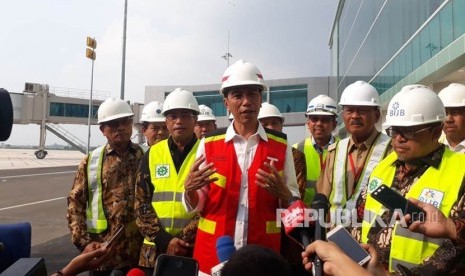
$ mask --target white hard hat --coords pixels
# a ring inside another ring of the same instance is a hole
[[[98,124],[99,124],[117,119],[125,117],[133,116],[134,114],[130,106],[126,101],[120,99],[110,98],[101,103],[98,109]]]
[[[337,105],[335,101],[331,98],[325,95],[318,95],[309,102],[308,105],[306,115],[336,115],[337,117]]]
[[[457,83],[451,83],[450,85],[440,91],[438,95],[442,101],[445,107],[461,107],[465,106],[465,85]]]
[[[216,117],[215,117],[212,109],[205,105],[199,105],[200,114],[199,114],[197,122],[204,121],[216,121]]]
[[[142,111],[140,122],[165,122],[165,118],[162,114],[163,105],[164,104],[157,101],[152,101],[145,105]]]
[[[259,120],[264,118],[275,117],[281,118],[284,123],[284,117],[276,106],[273,105],[266,102],[265,102],[263,103],[262,103],[258,116],[258,118]]]
[[[262,91],[267,89],[267,88],[264,82],[263,75],[257,67],[251,63],[244,60],[239,60],[227,68],[223,75],[222,80],[222,85],[220,90],[220,94],[224,94],[224,89],[236,86],[251,85],[257,85],[261,87]]]
[[[339,105],[344,106],[348,105],[353,106],[374,106],[379,107],[379,96],[377,90],[370,84],[364,81],[356,81],[346,87],[342,93]]]
[[[423,85],[416,84],[412,85],[403,86],[402,90],[393,96],[388,106],[386,120],[383,124],[383,128],[387,128],[391,126],[410,126],[423,125],[438,122],[442,122],[446,116],[444,107],[438,95],[428,87]]]
[[[198,103],[193,94],[186,90],[180,88],[176,88],[175,90],[169,93],[165,100],[163,104],[163,110],[162,114],[166,116],[166,112],[171,110],[178,109],[188,109],[193,111],[197,116],[199,113],[199,108]]]

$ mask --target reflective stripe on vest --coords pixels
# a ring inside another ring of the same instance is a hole
[[[184,183],[188,176],[191,167],[195,160],[195,156],[199,143],[199,139],[194,145],[185,159],[177,173],[168,145],[168,138],[154,145],[150,149],[148,158],[151,181],[154,188],[154,192],[152,196],[152,205],[163,228],[172,235],[178,234],[191,221],[195,214],[193,213],[187,213],[182,203],[182,195],[184,191]],[[153,245],[153,243],[144,239],[145,244]]]
[[[86,209],[86,219],[87,231],[90,233],[101,233],[107,229],[107,221],[104,213],[102,199],[102,182],[101,175],[102,171],[103,155],[105,150],[105,146],[94,149],[89,155],[88,160],[87,170],[88,184],[88,205]]]
[[[354,183],[355,191],[349,200],[347,199],[346,182],[346,171],[347,155],[349,140],[351,138],[346,138],[339,141],[336,147],[335,159],[334,163],[333,174],[332,189],[330,197],[332,222],[336,217],[340,217],[340,213],[342,209],[346,209],[352,212],[351,210],[355,209],[356,202],[361,192],[368,182],[370,175],[374,168],[383,158],[387,148],[390,143],[390,139],[387,135],[380,133],[372,145],[368,154],[365,166],[357,183]]]
[[[312,142],[312,138],[307,138],[299,143],[292,146],[305,154],[306,164],[307,169],[306,180],[306,186],[304,198],[304,202],[307,206],[311,206],[312,201],[314,196],[316,192],[316,183],[321,173],[321,166],[320,155],[315,148]],[[328,150],[324,148],[323,153],[323,160],[325,160],[328,152]]]
[[[404,196],[407,198],[415,198],[425,202],[435,204],[446,217],[450,217],[450,211],[457,200],[462,181],[465,175],[465,155],[454,153],[446,148],[439,169],[430,166],[421,177],[412,185],[410,191]],[[412,267],[418,265],[425,259],[432,255],[436,250],[444,241],[444,239],[429,238],[421,234],[412,232],[395,223],[391,241],[389,268],[390,272],[394,271],[399,263],[407,267]],[[384,184],[391,187],[393,181],[396,168],[391,164],[398,159],[396,153],[392,152],[374,169],[370,178],[369,191],[375,190],[379,185]],[[362,225],[362,242],[367,243],[369,231],[375,220],[379,218],[384,212],[385,208],[378,202],[371,197],[370,193],[367,193],[364,218]],[[441,202],[434,202],[435,197],[430,194],[435,193],[441,196]]]

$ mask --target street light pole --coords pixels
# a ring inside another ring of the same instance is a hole
[[[233,57],[230,53],[229,50],[229,30],[228,32],[228,43],[227,52],[222,56],[221,57],[227,61],[227,69],[229,66],[230,62],[230,58]]]
[[[91,79],[90,93],[89,102],[88,123],[88,134],[87,145],[87,149],[86,153],[89,154],[90,148],[91,126],[91,119],[93,116],[92,100],[93,88],[93,78],[94,66],[94,62],[96,58],[96,54],[95,50],[97,46],[97,42],[96,42],[95,38],[87,37],[87,40],[86,57],[92,60]]]
[[[126,39],[127,19],[127,0],[125,0],[124,18],[123,35],[123,42],[122,59],[122,63],[121,86],[120,99],[122,99],[124,100],[125,80],[125,66],[126,46]]]

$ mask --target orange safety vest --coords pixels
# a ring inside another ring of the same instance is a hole
[[[210,274],[211,268],[219,263],[216,252],[216,241],[220,236],[228,235],[234,238],[237,211],[238,207],[242,173],[237,161],[233,140],[225,142],[225,128],[205,138],[205,154],[207,163],[213,162],[217,171],[214,176],[220,179],[211,184],[199,222],[196,239],[196,245],[194,249],[194,258],[198,260],[202,272]],[[285,134],[279,132],[266,130],[268,141],[260,140],[255,155],[248,172],[248,223],[247,244],[258,244],[272,249],[280,253],[280,221],[276,221],[277,217],[276,211],[279,207],[279,199],[270,195],[267,191],[255,184],[256,179],[255,175],[259,168],[265,169],[262,163],[270,162],[270,158],[276,159],[275,166],[282,176],[285,160],[287,143]]]

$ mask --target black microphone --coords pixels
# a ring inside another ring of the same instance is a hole
[[[327,213],[329,208],[329,202],[327,198],[324,194],[316,193],[314,197],[312,204],[313,209],[318,212],[318,216],[315,221],[315,225],[314,240],[321,240],[326,241],[326,227],[324,226],[326,218]],[[315,254],[314,263],[314,276],[320,276],[324,275],[323,272],[323,263],[321,259]]]

